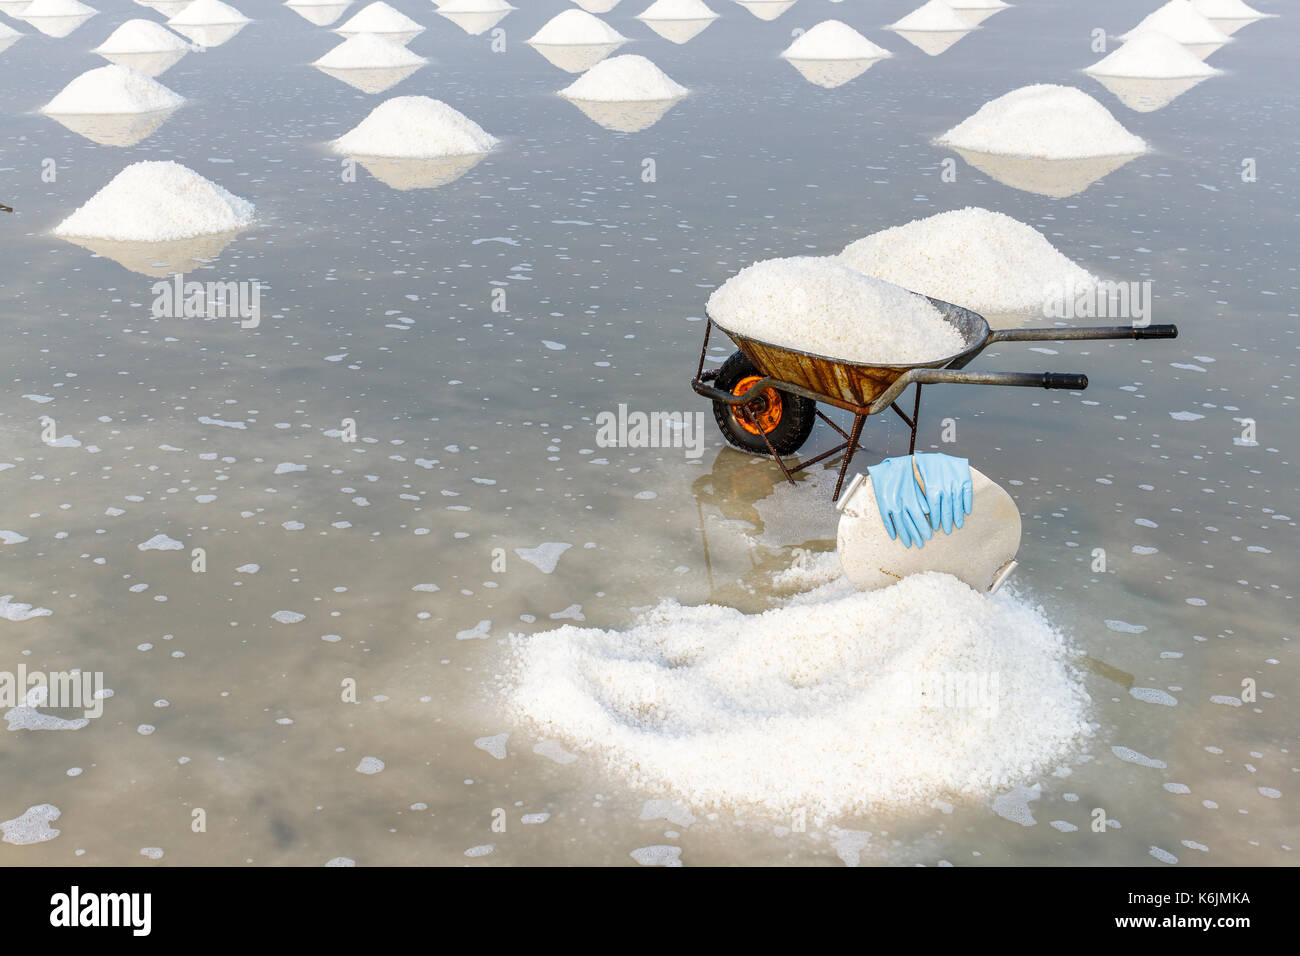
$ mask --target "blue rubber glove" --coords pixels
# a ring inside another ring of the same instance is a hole
[[[951,534],[954,524],[959,529],[963,526],[964,516],[971,513],[973,505],[972,481],[968,459],[954,457],[939,453],[919,453],[913,456],[924,488],[924,496],[928,509],[931,527],[937,531],[941,526],[946,534]]]
[[[888,458],[868,468],[881,517],[890,538],[900,540],[909,548],[914,541],[919,549],[933,534],[927,515],[929,510],[915,477],[910,456]]]

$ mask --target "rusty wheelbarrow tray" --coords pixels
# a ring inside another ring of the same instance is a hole
[[[845,451],[832,500],[837,500],[849,465],[856,451],[861,449],[859,441],[866,418],[891,408],[910,428],[909,455],[915,448],[922,384],[992,385],[1077,390],[1088,388],[1088,377],[1081,373],[1032,372],[970,372],[963,369],[988,346],[1002,342],[1177,338],[1176,325],[1014,329],[991,330],[984,317],[970,310],[926,296],[961,334],[965,347],[955,354],[926,363],[891,365],[850,362],[771,344],[723,329],[757,374],[742,378],[733,391],[711,385],[721,369],[703,370],[714,320],[708,319],[697,372],[691,384],[694,391],[714,402],[720,428],[724,420],[721,409],[726,409],[745,431],[758,436],[792,484],[793,473]],[[807,437],[807,430],[789,447],[777,449],[768,436],[778,426],[783,404],[771,390],[814,403],[825,403],[854,413],[854,422],[848,434],[817,409],[814,413],[845,440],[839,445],[790,468],[781,457],[794,453]],[[916,388],[911,416],[898,407],[897,399],[912,384]],[[761,454],[761,447],[746,449]],[[778,420],[771,420],[773,406]]]

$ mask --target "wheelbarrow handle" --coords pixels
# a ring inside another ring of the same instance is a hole
[[[1042,387],[1046,389],[1081,391],[1088,389],[1089,381],[1087,375],[1079,373],[1042,373]]]
[[[998,342],[1060,341],[1111,339],[1149,339],[1176,338],[1178,334],[1177,326],[1172,324],[1139,326],[1134,325],[1102,327],[1018,328],[991,330],[985,342],[985,346]]]

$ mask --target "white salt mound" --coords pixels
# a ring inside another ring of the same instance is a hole
[[[715,19],[719,16],[701,0],[656,0],[636,18],[643,20],[692,20]]]
[[[1001,0],[948,0],[950,6],[959,10],[966,9],[977,10],[1000,9],[1011,6]]]
[[[1034,228],[1006,215],[973,206],[924,218],[878,232],[849,244],[837,258],[841,263],[866,274],[981,313],[1040,313],[1049,297],[1055,302],[1061,294],[1070,294],[1095,285],[1098,279],[1062,255]]]
[[[92,198],[53,230],[55,235],[125,241],[173,241],[204,235],[234,231],[248,226],[254,221],[254,206],[178,163],[147,161],[127,166]]]
[[[711,318],[724,330],[773,344],[846,361],[882,364],[913,364],[954,355],[964,347],[961,335],[928,300],[894,284],[870,277],[828,258],[795,257],[762,261],[745,268],[712,293],[706,307]]]
[[[1221,72],[1207,64],[1171,37],[1157,32],[1142,32],[1084,71],[1092,75],[1159,79],[1186,78],[1210,76]]]
[[[1166,4],[1147,16],[1132,30],[1121,36],[1121,40],[1127,40],[1142,32],[1153,31],[1166,34],[1176,41],[1186,44],[1215,44],[1228,42],[1229,37],[1194,8],[1188,0],[1170,0]]]
[[[1075,88],[1048,84],[1039,84],[1020,88],[988,102],[969,118],[940,137],[937,144],[986,153],[1050,159],[1064,159],[1142,154],[1148,147],[1142,139],[1126,131],[1105,107],[1089,95]]]
[[[374,33],[382,34],[420,32],[424,30],[423,26],[385,2],[379,1],[367,6],[334,31],[341,34]]]
[[[21,18],[25,20],[38,19],[46,17],[73,17],[86,16],[97,13],[97,9],[91,7],[76,0],[36,0],[24,9]]]
[[[249,18],[233,7],[218,0],[195,0],[168,20],[169,24],[181,26],[202,26],[223,25],[250,22]]]
[[[356,127],[332,143],[335,153],[348,155],[417,158],[432,158],[476,154],[490,151],[499,141],[469,119],[446,103],[424,96],[403,96],[390,99],[379,105]]]
[[[183,39],[156,22],[142,19],[131,19],[121,25],[98,47],[91,52],[102,54],[126,54],[172,52],[188,50],[189,44]]]
[[[314,66],[332,69],[381,69],[423,65],[427,62],[425,58],[414,53],[398,42],[376,34],[362,33],[351,37],[314,62]]]
[[[626,38],[598,18],[582,10],[568,9],[552,18],[534,35],[527,42],[531,44],[576,45],[622,43]]]
[[[974,29],[970,21],[963,17],[951,6],[943,0],[931,0],[887,28],[897,31],[930,32],[966,32]]]
[[[572,747],[597,755],[632,787],[673,792],[698,807],[759,806],[779,815],[804,806],[820,816],[920,803],[944,795],[981,796],[1024,780],[1059,760],[1087,732],[1088,698],[1070,663],[1075,654],[1039,610],[1008,594],[984,597],[949,575],[925,572],[878,591],[852,592],[833,584],[784,607],[753,616],[715,605],[687,608],[666,601],[625,632],[573,627],[513,639],[515,657],[509,697],[516,714]],[[931,706],[942,693],[922,698],[923,680],[985,674],[984,691],[946,706]]]
[[[121,114],[144,113],[173,108],[183,103],[185,99],[153,79],[123,66],[112,64],[87,71],[72,81],[40,111],[47,114]]]
[[[571,99],[608,102],[673,100],[685,96],[689,91],[671,79],[649,60],[639,55],[623,55],[604,60],[593,67],[572,84],[559,92],[561,96]]]
[[[890,52],[878,46],[850,26],[838,20],[827,20],[809,29],[794,41],[781,55],[789,59],[810,59],[825,60],[848,59],[875,59],[892,56]]]
[[[1191,0],[1193,7],[1204,17],[1214,19],[1245,19],[1270,18],[1277,16],[1256,10],[1240,0]]]

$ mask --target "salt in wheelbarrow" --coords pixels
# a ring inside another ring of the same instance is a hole
[[[832,499],[837,500],[867,417],[891,408],[910,429],[909,455],[915,448],[922,384],[994,385],[1079,390],[1088,388],[1088,376],[1078,373],[1034,372],[969,372],[962,369],[984,349],[998,342],[1177,338],[1177,326],[1165,325],[991,330],[982,316],[970,310],[926,296],[962,336],[964,348],[956,354],[930,362],[907,365],[882,365],[844,361],[767,343],[722,329],[740,348],[717,369],[703,370],[713,321],[709,318],[696,375],[691,384],[694,391],[713,401],[715,418],[728,443],[751,454],[770,454],[793,484],[793,473],[845,451]],[[818,417],[845,439],[840,445],[790,468],[781,457],[794,454],[806,441]],[[848,434],[815,407],[819,401],[852,412],[855,418]],[[911,417],[904,413],[895,402],[913,384],[916,388]]]

